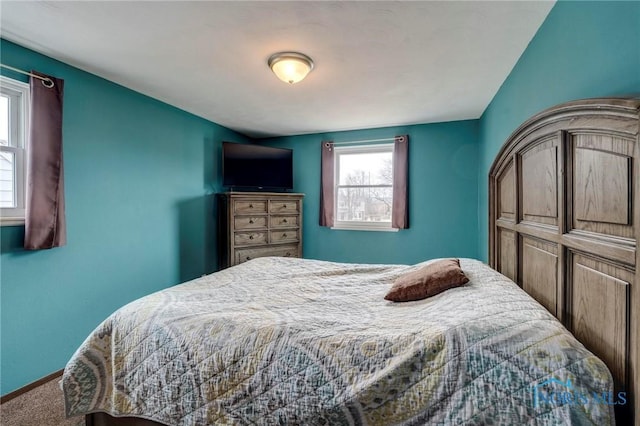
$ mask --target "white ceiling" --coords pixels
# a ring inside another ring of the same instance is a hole
[[[0,35],[6,39],[105,78],[252,137],[287,135],[479,118],[553,6],[552,1],[354,2],[299,1],[295,2],[198,2],[178,1],[168,2],[0,1]],[[299,51],[312,57],[316,66],[306,80],[291,86],[279,81],[265,64],[272,53],[287,50]]]

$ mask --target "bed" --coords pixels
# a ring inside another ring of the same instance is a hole
[[[526,121],[508,139],[494,161],[489,177],[489,266],[471,258],[459,261],[470,282],[422,301],[396,303],[382,299],[394,280],[422,265],[361,265],[286,258],[259,258],[137,300],[114,313],[91,334],[70,360],[62,378],[67,416],[85,415],[90,426],[244,424],[348,425],[489,424],[640,424],[638,384],[640,380],[640,283],[635,269],[640,257],[636,248],[640,226],[640,151],[639,132],[640,102],[636,99],[599,99],[571,102],[546,110]]]
[[[615,405],[618,423],[640,425],[640,418],[637,414],[640,401],[640,280],[636,270],[640,257],[637,246],[640,229],[640,146],[639,135],[640,99],[607,98],[569,102],[541,112],[525,122],[507,140],[493,163],[489,178],[489,253],[491,266],[513,280],[557,317],[582,343],[605,362],[613,374],[616,393],[624,392],[628,403]]]
[[[477,260],[461,259],[460,264],[470,282],[425,300],[402,303],[387,302],[382,298],[396,278],[421,266],[345,264],[305,259],[268,257],[256,259],[131,302],[113,314],[90,335],[68,364],[63,377],[67,414],[71,416],[103,411],[113,417],[135,417],[169,425],[258,424],[334,425],[447,424],[611,424],[614,408],[591,399],[584,404],[570,404],[551,400],[556,380],[588,395],[613,392],[613,381],[605,364],[588,351],[545,309],[510,280]]]

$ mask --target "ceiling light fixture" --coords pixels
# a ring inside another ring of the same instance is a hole
[[[272,55],[268,60],[268,65],[277,77],[284,82],[291,84],[294,84],[304,79],[314,67],[314,64],[311,58],[303,54],[296,52],[280,52]]]

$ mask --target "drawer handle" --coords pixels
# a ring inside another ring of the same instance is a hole
[[[287,236],[286,232],[285,234],[284,232],[282,235],[283,238],[286,238]]]
[[[253,238],[253,235],[250,235],[249,238],[251,240],[253,240],[254,236]]]
[[[252,259],[248,256],[246,258],[247,261]]]
[[[250,219],[249,222],[249,224],[253,224],[254,223],[253,219]]]
[[[286,252],[285,257],[290,257],[291,255],[291,253],[290,252]]]
[[[249,204],[249,208],[253,208],[253,204]]]
[[[285,204],[283,204],[282,207],[286,209],[287,205]]]
[[[283,223],[287,223],[287,219],[283,219],[282,222]]]

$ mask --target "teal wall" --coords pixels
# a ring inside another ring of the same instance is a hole
[[[304,202],[303,247],[304,257],[346,262],[383,263],[414,263],[435,257],[457,256],[462,257],[477,257],[477,157],[478,121],[465,121],[295,136],[263,140],[264,144],[294,149],[294,190],[306,194]],[[396,232],[355,231],[335,230],[319,226],[320,146],[322,140],[346,141],[385,138],[408,133],[410,139],[409,152],[409,214],[410,228]]]
[[[1,329],[1,393],[4,394],[61,368],[90,331],[115,309],[136,298],[214,270],[216,266],[215,232],[212,193],[218,191],[221,140],[245,142],[246,138],[215,124],[82,71],[2,40],[0,50],[2,63],[27,70],[34,69],[65,79],[64,118],[63,124],[68,240],[66,247],[28,253],[21,248],[25,227],[2,227],[0,231]]]
[[[479,252],[482,259],[487,260],[488,246],[488,173],[494,158],[502,145],[512,132],[529,117],[542,110],[563,102],[584,98],[609,96],[640,95],[640,2],[584,2],[560,1],[555,6],[482,116],[480,122],[480,163],[478,180],[479,190]]]

